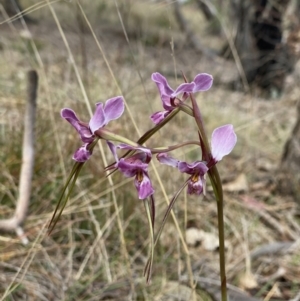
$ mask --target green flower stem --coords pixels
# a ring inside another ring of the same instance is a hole
[[[134,147],[138,147],[139,146],[137,143],[122,136],[112,132],[104,128],[101,128],[95,132],[95,136],[96,135],[100,138],[110,141],[116,141],[118,142],[127,144]]]
[[[227,301],[227,286],[226,281],[225,258],[225,246],[224,239],[225,241],[224,228],[223,205],[223,193],[221,181],[218,171],[216,166],[213,166],[208,172],[213,188],[217,203],[218,220],[219,240],[220,273],[221,285],[221,291],[222,301]],[[203,154],[206,160],[209,161],[211,153],[202,118],[199,108],[195,99],[191,93],[190,96],[192,103],[194,115],[199,131],[200,139],[203,144],[202,151],[206,153]]]
[[[213,166],[208,172],[209,177],[211,181],[217,202],[218,221],[219,241],[219,253],[220,271],[221,287],[221,291],[222,301],[227,301],[227,283],[226,279],[225,260],[225,245],[224,241],[225,239],[224,228],[223,197],[223,193],[221,181],[217,167]]]
[[[180,110],[184,112],[190,116],[194,117],[194,114],[192,108],[185,104],[180,104],[178,107]]]
[[[144,143],[166,124],[178,114],[180,110],[179,108],[175,108],[169,115],[158,124],[153,127],[152,129],[148,130],[145,134],[141,136],[137,142],[137,143],[141,145]]]
[[[184,146],[189,145],[196,145],[200,146],[200,145],[199,141],[190,141],[186,142],[171,146],[167,147],[160,147],[150,148],[152,154],[160,153],[165,152],[169,152]]]
[[[219,241],[220,270],[221,287],[221,291],[222,301],[227,301],[227,286],[225,264],[225,241],[224,228],[223,205],[223,193],[221,181],[217,168],[214,165],[208,172],[213,188],[217,203],[218,219]],[[206,160],[209,161],[211,154],[210,148],[200,110],[195,99],[191,93],[190,96],[193,108],[193,117],[195,118],[199,132],[200,140],[202,144],[202,148],[203,154]],[[160,124],[146,133],[143,137],[141,137],[138,143],[144,142],[147,140],[158,130],[172,118],[174,113],[174,115],[178,113],[177,109],[183,111],[189,115],[191,115],[191,110],[187,107],[182,107],[177,108]],[[157,243],[157,239],[154,243],[154,247]],[[145,266],[147,267],[150,262]],[[162,225],[161,229],[164,227]],[[144,140],[143,138],[147,138]]]

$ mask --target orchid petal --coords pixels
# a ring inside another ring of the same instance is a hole
[[[116,146],[111,142],[107,140],[107,144],[113,155],[116,162],[117,162],[119,161],[116,150]]]
[[[140,150],[135,154],[127,158],[121,158],[117,164],[117,168],[127,177],[131,177],[135,176],[135,185],[138,191],[139,199],[144,199],[153,194],[154,192],[152,185],[147,172],[148,168],[148,164],[152,158],[152,154],[150,150],[141,146],[133,146],[126,144],[121,144],[116,147],[121,149],[136,150]]]
[[[201,195],[201,194],[203,191],[203,187],[202,178],[199,176],[197,181],[193,181],[192,179],[189,180],[188,187],[188,194],[192,194]]]
[[[105,123],[106,125],[109,121],[114,120],[118,118],[123,114],[124,110],[124,100],[122,96],[118,96],[113,98],[108,99],[105,103],[104,110],[105,119]]]
[[[158,88],[161,95],[171,95],[174,91],[169,85],[166,78],[162,75],[159,73],[157,72],[152,74],[151,78],[156,84]]]
[[[131,159],[139,160],[144,163],[148,163],[151,161],[152,155],[151,150],[141,146],[133,146],[123,143],[120,144],[116,147],[120,149],[135,150],[139,150],[142,152],[137,153],[131,157],[127,158],[127,160]]]
[[[96,106],[96,110],[89,123],[89,125],[90,129],[93,134],[99,129],[103,127],[105,124],[106,119],[105,118],[105,113],[103,107],[103,103],[97,103]]]
[[[163,107],[165,110],[166,111],[172,111],[175,107],[175,106],[171,104],[172,96],[173,95],[161,95],[162,103]]]
[[[85,144],[77,150],[76,151],[73,156],[73,159],[78,162],[84,162],[88,160],[92,154],[92,152],[91,151],[87,149],[88,144]]]
[[[61,110],[61,117],[65,118],[68,122],[69,122],[76,128],[77,123],[78,125],[79,120],[76,114],[73,110],[68,108],[65,108]]]
[[[157,155],[157,158],[160,163],[168,165],[174,167],[178,167],[178,163],[181,162],[176,159],[169,156],[169,155],[165,153],[161,153]]]
[[[92,142],[93,138],[92,136],[93,136],[88,127],[81,124],[80,125],[80,121],[77,116],[75,112],[71,109],[66,108],[61,110],[61,117],[62,117],[68,121],[76,130],[79,134],[81,139],[84,143],[88,143]]]
[[[143,174],[143,179],[141,182],[136,179],[138,178],[136,178],[134,183],[135,183],[136,188],[138,191],[139,199],[145,199],[150,196],[154,193],[154,190],[149,177],[147,173],[145,171]]]
[[[195,86],[193,92],[206,91],[210,89],[212,85],[213,81],[213,77],[210,75],[206,73],[199,73],[194,79]]]
[[[211,142],[212,154],[213,159],[217,162],[221,160],[222,158],[230,153],[234,147],[237,141],[237,137],[234,131],[233,126],[234,125],[228,124],[230,125],[225,125],[218,128],[213,131],[212,136]]]
[[[178,86],[178,87],[172,94],[173,97],[177,96],[178,94],[186,92],[186,93],[190,93],[194,91],[195,87],[195,83],[193,82],[191,83],[184,83]]]
[[[178,164],[178,168],[180,172],[190,174],[198,174],[202,176],[208,171],[208,167],[203,162],[199,161],[196,161],[190,164],[186,162],[179,162]]]
[[[133,146],[128,144],[122,143],[120,144],[116,147],[120,149],[135,150],[139,150],[147,154],[148,155],[152,156],[151,154],[151,150],[147,148],[140,146]]]
[[[147,171],[148,165],[149,164],[144,163],[139,160],[136,160],[136,159],[132,157],[124,159],[125,158],[121,158],[117,165],[118,169],[127,177],[132,177],[136,175],[139,170],[146,171]]]
[[[167,81],[166,78],[159,73],[153,73],[152,75],[152,79],[156,84],[158,88],[161,98],[163,106],[165,110],[170,111],[175,108],[171,104],[172,93],[175,91],[169,86]]]
[[[171,110],[167,111],[165,111],[157,112],[151,115],[150,117],[152,121],[154,124],[158,124],[168,116],[171,112]]]

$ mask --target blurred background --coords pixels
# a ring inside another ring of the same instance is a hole
[[[232,300],[300,300],[300,259],[299,255],[300,219],[300,108],[299,104],[300,88],[300,45],[300,0],[207,0],[173,1],[130,0],[62,1],[0,0],[0,220],[13,217],[19,197],[20,171],[22,163],[22,141],[29,70],[36,70],[39,78],[35,132],[35,160],[29,208],[21,236],[0,226],[0,300],[185,300],[219,300],[219,257],[218,253],[217,208],[209,181],[206,196],[197,197],[181,194],[174,208],[174,218],[169,218],[156,249],[151,285],[146,285],[143,272],[148,257],[149,233],[144,204],[138,198],[132,179],[115,172],[108,181],[104,169],[113,159],[105,143],[101,142],[83,168],[66,208],[51,235],[47,235],[47,228],[63,187],[74,163],[71,156],[81,143],[76,132],[60,115],[61,108],[72,108],[81,120],[88,122],[95,103],[122,94],[126,102],[126,111],[120,119],[109,124],[107,128],[135,141],[153,125],[149,117],[152,113],[161,110],[161,101],[155,84],[151,80],[151,73],[160,71],[174,88],[183,82],[182,73],[191,81],[197,73],[209,73],[215,78],[211,90],[196,95],[209,137],[214,128],[229,123],[233,124],[239,140],[233,152],[217,165],[224,185],[226,254],[227,277]],[[149,172],[154,185],[157,213],[156,226],[160,225],[168,202],[186,178],[184,174],[174,173],[172,167],[160,166],[155,158]],[[179,115],[147,142],[147,146],[165,146],[198,139],[194,121],[183,114]],[[198,148],[188,146],[175,152],[177,158],[190,162],[201,159]],[[25,245],[24,236],[30,241]]]

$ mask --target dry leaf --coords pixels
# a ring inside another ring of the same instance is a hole
[[[223,185],[224,192],[225,191],[233,192],[248,191],[248,184],[247,179],[245,175],[246,174],[241,174],[233,181]]]
[[[239,279],[239,287],[244,290],[250,290],[258,287],[258,284],[254,276],[251,272],[246,272],[240,276]]]
[[[193,227],[186,229],[186,240],[187,244],[191,246],[196,247],[198,243],[202,243],[201,244],[205,250],[210,251],[214,251],[218,249],[219,245],[219,238],[216,234],[208,232],[203,231]],[[227,248],[227,243],[225,240],[225,248]]]
[[[187,229],[185,234],[186,242],[189,245],[194,247],[202,240],[201,231],[196,228],[192,227]]]

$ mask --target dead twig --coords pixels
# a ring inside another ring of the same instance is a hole
[[[15,231],[20,238],[23,244],[27,244],[28,240],[24,233],[23,228],[21,227],[26,218],[31,194],[31,186],[34,162],[34,131],[36,111],[36,104],[38,81],[38,76],[36,70],[32,70],[27,73],[28,86],[27,84],[27,101],[24,120],[24,130],[22,152],[22,162],[20,174],[19,189],[19,195],[14,216],[8,219],[0,220],[0,230],[7,231]]]

